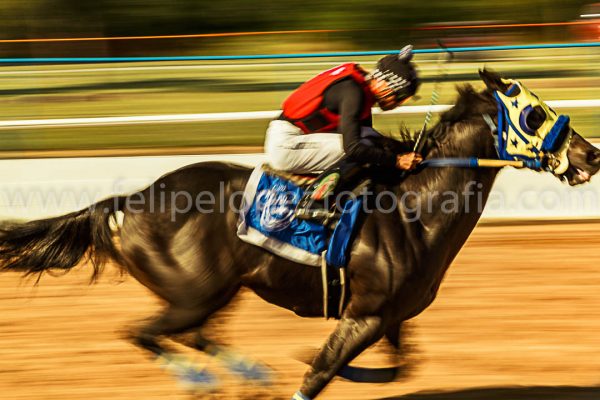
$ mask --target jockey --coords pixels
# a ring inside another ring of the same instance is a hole
[[[303,84],[284,101],[281,115],[270,123],[266,133],[265,151],[272,166],[277,169],[294,173],[323,173],[310,191],[311,199],[321,200],[331,193],[340,180],[347,182],[350,173],[367,164],[387,168],[397,168],[401,170],[411,170],[423,159],[416,153],[396,154],[377,145],[378,141],[371,139],[381,135],[372,128],[371,108],[376,104],[383,110],[393,110],[414,95],[419,85],[417,74],[412,61],[412,46],[406,46],[397,54],[390,54],[379,60],[374,71],[369,73],[354,63],[346,63],[323,72]]]

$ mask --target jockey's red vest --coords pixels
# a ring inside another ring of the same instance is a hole
[[[336,82],[349,77],[355,81],[362,87],[365,97],[363,108],[360,115],[360,121],[371,118],[371,109],[375,102],[374,97],[365,79],[366,73],[357,63],[346,63],[323,72],[303,84],[286,99],[282,106],[283,118],[297,126],[305,133],[335,131],[338,127],[341,116],[324,107],[323,103],[325,91]]]

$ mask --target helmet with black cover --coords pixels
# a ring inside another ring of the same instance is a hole
[[[369,75],[371,89],[381,109],[386,110],[391,110],[404,102],[414,95],[418,89],[419,83],[418,75],[415,66],[411,61],[413,56],[411,45],[407,45],[397,54],[391,54],[384,57],[379,60],[375,68]]]

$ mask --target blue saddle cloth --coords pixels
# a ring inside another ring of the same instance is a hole
[[[346,202],[342,215],[333,232],[317,222],[296,219],[294,213],[296,207],[304,193],[303,189],[286,179],[266,171],[260,166],[253,171],[247,184],[238,223],[238,236],[241,240],[261,247],[281,257],[303,264],[317,266],[321,266],[323,253],[327,249],[326,258],[328,265],[341,268],[347,265],[353,237],[362,203],[360,198]]]

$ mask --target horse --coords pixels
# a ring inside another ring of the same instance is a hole
[[[206,351],[211,345],[200,329],[211,316],[230,302],[242,287],[249,288],[266,301],[305,317],[322,317],[323,290],[320,270],[289,261],[238,239],[236,229],[243,191],[251,172],[249,168],[221,162],[204,162],[184,167],[164,175],[145,189],[130,195],[108,198],[82,210],[58,217],[6,225],[0,231],[0,265],[3,270],[35,274],[50,270],[68,270],[88,259],[95,279],[108,261],[114,261],[166,303],[164,310],[132,335],[133,342],[158,357],[170,354],[160,339],[187,332],[196,332],[192,347]],[[394,202],[391,196],[381,197],[381,206],[365,214],[354,242],[347,271],[347,302],[336,326],[314,358],[294,399],[314,399],[336,375],[369,346],[384,338],[396,349],[400,349],[400,333],[403,322],[417,316],[433,302],[447,270],[478,222],[499,168],[422,168],[404,177],[397,171],[382,171],[373,178],[373,193],[389,192],[399,198],[408,193],[403,204]],[[471,85],[460,86],[456,104],[441,115],[439,122],[428,129],[423,154],[425,158],[497,158],[493,135],[484,115],[495,115],[497,108],[492,91],[506,92],[508,86],[497,73],[484,69],[479,73],[486,87],[478,92]],[[556,177],[573,185],[583,184],[600,169],[600,152],[569,126],[572,135],[568,150],[569,169]],[[445,212],[447,200],[439,193],[458,192],[452,212]],[[383,144],[398,151],[407,150],[407,144],[388,139]],[[118,230],[110,227],[117,212],[124,213]],[[190,197],[197,200],[195,209],[188,208]],[[428,207],[417,214],[417,205],[426,203]],[[199,209],[211,204],[211,213]]]

